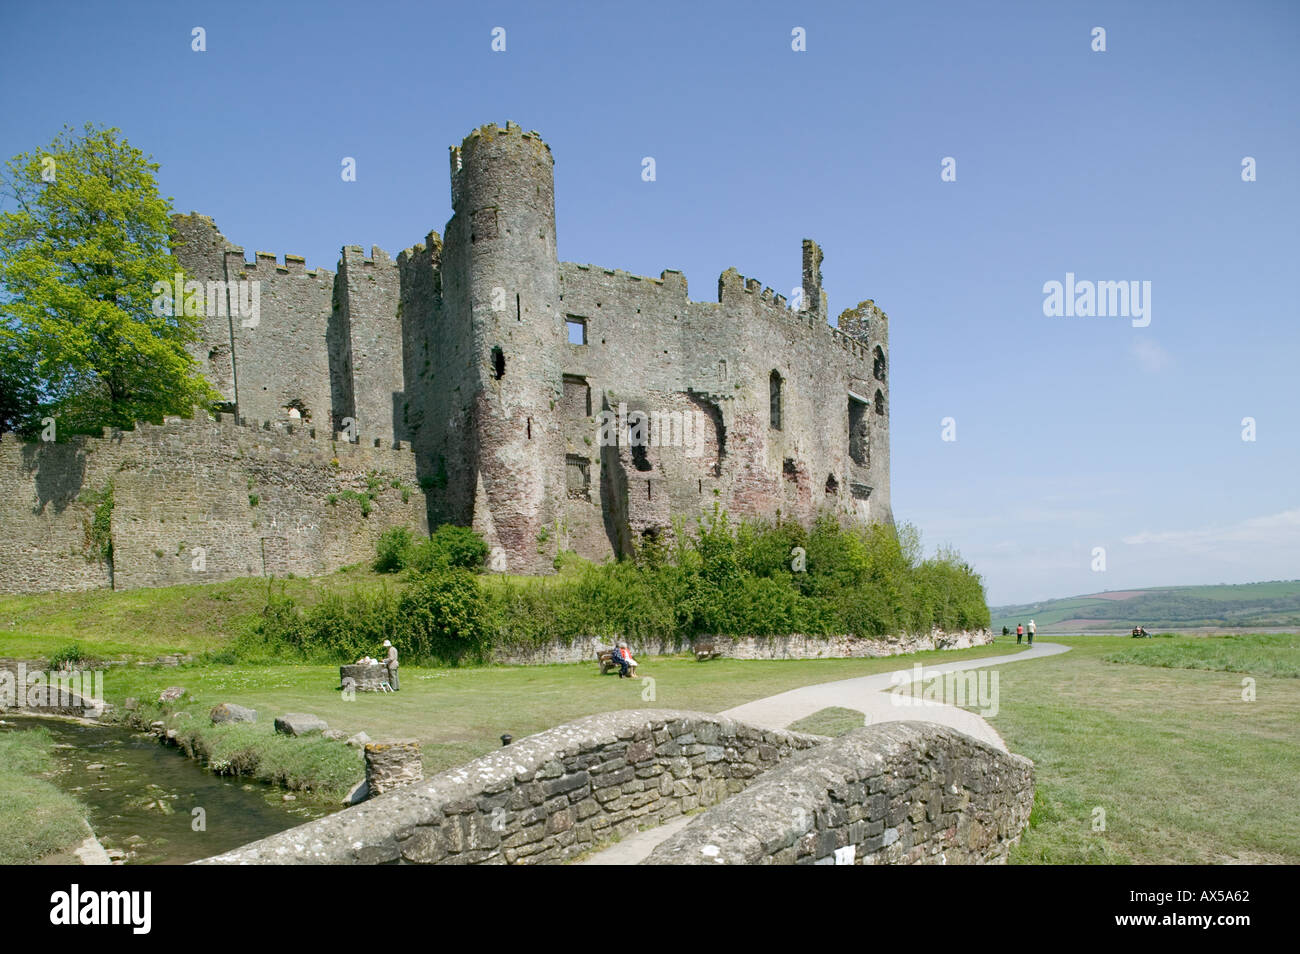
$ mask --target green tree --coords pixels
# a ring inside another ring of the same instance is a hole
[[[170,200],[159,195],[155,174],[159,166],[123,139],[118,130],[87,125],[80,133],[66,127],[46,149],[13,157],[1,178],[3,194],[15,208],[0,214],[0,414],[15,414],[3,406],[36,399],[38,409],[15,412],[19,422],[29,431],[42,414],[54,415],[63,432],[93,431],[103,426],[131,427],[137,420],[160,421],[165,414],[189,414],[195,404],[209,404],[215,397],[185,346],[198,338],[200,316],[177,306],[171,315],[155,314],[155,282],[171,283],[182,270],[171,252]]]

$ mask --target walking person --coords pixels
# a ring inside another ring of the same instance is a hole
[[[1036,630],[1036,624],[1032,617],[1029,622],[1027,631],[1028,635],[1028,645],[1032,647]]]
[[[387,668],[389,685],[394,692],[399,691],[400,687],[398,653],[396,649],[389,640],[385,640],[383,645],[387,650],[384,663]]]
[[[1024,628],[1023,624],[1018,624],[1016,630],[1017,640],[1017,644],[1021,644],[1023,638],[1024,632]]]

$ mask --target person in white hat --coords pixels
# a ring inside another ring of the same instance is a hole
[[[382,645],[387,650],[385,658],[385,664],[388,670],[389,680],[389,685],[393,691],[399,691],[400,683],[398,669],[399,669],[398,654],[397,650],[389,640],[385,640]]]

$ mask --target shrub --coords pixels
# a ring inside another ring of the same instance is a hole
[[[477,577],[464,569],[454,568],[424,575],[414,580],[401,597],[399,609],[404,632],[393,642],[414,659],[433,658],[452,663],[468,659],[481,660],[489,647],[488,612]]]
[[[437,527],[428,539],[412,546],[408,564],[414,572],[423,574],[456,568],[474,571],[481,570],[488,555],[488,547],[484,540],[470,528],[446,524]]]
[[[381,534],[376,545],[376,558],[373,565],[375,571],[381,573],[396,573],[407,566],[412,546],[411,532],[405,527],[391,527]]]

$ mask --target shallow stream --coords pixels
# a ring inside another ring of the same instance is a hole
[[[284,791],[243,779],[216,775],[149,735],[110,725],[85,725],[60,719],[7,715],[0,718],[0,732],[43,727],[54,737],[57,771],[50,779],[56,786],[77,798],[88,810],[88,820],[104,847],[131,864],[181,864],[214,855],[327,814],[338,808],[303,794],[285,802]]]

